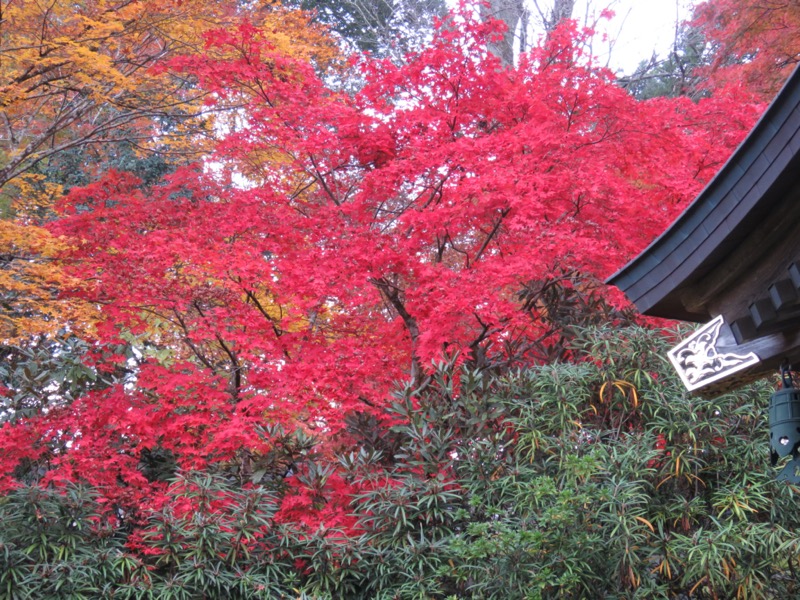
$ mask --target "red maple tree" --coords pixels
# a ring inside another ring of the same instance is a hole
[[[701,189],[748,130],[764,106],[725,94],[694,103],[685,98],[636,101],[585,53],[587,33],[567,21],[513,69],[503,68],[485,46],[497,28],[463,15],[458,27],[442,27],[429,47],[400,65],[360,58],[350,64],[364,82],[358,93],[344,93],[335,77],[322,78],[310,65],[280,53],[252,27],[217,32],[208,40],[214,55],[172,61],[170,68],[190,74],[218,99],[242,107],[231,118],[231,130],[205,164],[182,169],[149,188],[128,174],[115,172],[66,196],[52,231],[69,239],[71,271],[87,283],[77,293],[101,307],[105,319],[97,329],[97,344],[124,343],[137,349],[133,358],[116,360],[129,373],[119,384],[0,429],[1,487],[13,486],[13,465],[48,455],[48,480],[86,479],[124,506],[158,503],[161,483],[149,481],[141,470],[143,452],[168,451],[182,469],[202,469],[211,463],[234,465],[243,472],[276,447],[264,424],[315,434],[329,452],[347,444],[347,419],[357,414],[384,421],[391,388],[401,379],[423,386],[430,363],[454,356],[487,364],[523,364],[537,361],[536,346],[551,333],[545,308],[524,298],[525,287],[569,270],[603,278],[650,242]],[[334,510],[314,503],[314,491],[296,482],[299,491],[286,505],[286,511]],[[329,478],[337,494],[346,495],[348,485],[335,474]]]

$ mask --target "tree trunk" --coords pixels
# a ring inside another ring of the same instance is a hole
[[[547,15],[540,9],[538,0],[534,0],[537,9],[542,17],[545,30],[549,33],[555,29],[562,20],[571,18],[574,10],[575,0],[554,0],[553,8]]]
[[[490,0],[489,5],[482,8],[482,16],[483,20],[494,19],[502,20],[506,24],[507,29],[499,40],[494,41],[489,44],[489,50],[500,59],[504,67],[511,67],[514,63],[514,54],[517,28],[521,21],[526,24],[527,20],[525,17],[527,10],[524,5],[524,0]],[[525,32],[521,32],[523,39]]]
[[[489,50],[501,60],[504,67],[513,66],[515,53],[517,47],[521,53],[528,49],[528,37],[527,32],[530,14],[525,5],[525,0],[490,0],[489,5],[482,8],[482,18],[486,20],[491,18],[501,20],[506,24],[507,28],[501,39],[489,44]],[[564,19],[571,18],[574,10],[575,0],[553,0],[552,8],[548,9],[541,0],[533,0],[534,5],[541,19],[542,24],[548,35]]]

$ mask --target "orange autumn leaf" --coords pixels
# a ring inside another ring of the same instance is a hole
[[[172,57],[203,53],[208,32],[247,21],[262,32],[280,51],[324,66],[336,55],[332,44],[323,31],[310,23],[307,13],[286,10],[266,1],[250,3],[246,10],[233,0],[85,0],[70,3],[10,0],[0,11],[0,188],[59,153],[80,146],[104,144],[124,140],[145,151],[155,149],[196,158],[207,150],[207,141],[214,133],[213,116],[193,80],[159,67]]]

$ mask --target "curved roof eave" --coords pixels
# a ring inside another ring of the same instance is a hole
[[[672,225],[635,258],[605,281],[620,288],[643,314],[693,321],[709,320],[710,314],[687,311],[676,292],[701,278],[723,257],[736,247],[751,230],[755,221],[781,199],[788,179],[797,179],[800,168],[800,67],[798,67],[748,135],[717,174]]]

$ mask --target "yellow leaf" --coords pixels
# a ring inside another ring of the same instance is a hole
[[[646,519],[640,516],[635,516],[634,518],[639,521],[646,525],[651,531],[651,532],[655,533],[655,530],[652,524]]]

